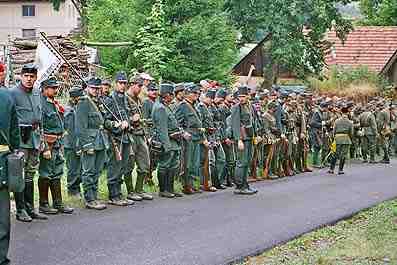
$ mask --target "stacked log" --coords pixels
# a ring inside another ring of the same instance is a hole
[[[87,50],[73,42],[70,37],[60,36],[48,36],[48,38],[56,49],[62,54],[75,69],[82,73],[85,73],[89,71],[89,66],[88,62],[89,54]],[[11,46],[10,51],[13,70],[14,75],[19,76],[23,65],[29,63],[33,63],[35,60],[36,51],[39,39],[40,38],[16,38],[11,42]]]

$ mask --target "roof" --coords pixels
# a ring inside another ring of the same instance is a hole
[[[356,27],[348,36],[344,44],[336,37],[335,31],[328,32],[328,40],[334,44],[331,53],[326,56],[326,61],[327,65],[338,65],[350,67],[357,67],[363,65],[368,66],[369,69],[378,73],[383,73],[387,71],[388,65],[396,60],[396,56],[395,56],[397,49],[397,26],[387,27],[380,27],[373,26],[369,27]]]

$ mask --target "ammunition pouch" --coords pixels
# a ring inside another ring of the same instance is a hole
[[[164,151],[163,144],[161,142],[154,139],[150,139],[152,140],[149,143],[149,148],[150,152],[156,154],[154,155],[158,155]]]
[[[25,161],[24,156],[24,152],[6,152],[0,153],[0,187],[7,186],[10,192],[21,192],[25,189],[24,167]]]

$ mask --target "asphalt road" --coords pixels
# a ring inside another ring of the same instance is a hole
[[[222,192],[210,193],[170,200],[157,198],[152,202],[144,202],[128,208],[110,208],[103,212],[80,210],[72,216],[54,216],[47,222],[34,222],[30,224],[13,223],[11,257],[15,265],[145,265],[226,264],[257,253],[326,224],[332,223],[385,200],[397,197],[397,160],[391,165],[367,165],[359,164],[346,167],[347,174],[342,176],[326,174],[326,169],[317,172],[269,182],[261,182],[253,184],[259,191],[258,195],[247,197],[233,195],[231,189]]]

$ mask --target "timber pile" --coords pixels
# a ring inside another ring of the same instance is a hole
[[[89,66],[88,61],[89,55],[88,51],[72,42],[71,37],[57,36],[47,36],[47,37],[58,51],[63,55],[74,68],[80,72],[84,73],[89,71]],[[11,46],[10,50],[11,56],[11,60],[13,68],[13,72],[15,75],[19,75],[21,71],[23,65],[29,63],[33,63],[35,59],[36,49],[38,44],[39,38],[17,38],[11,42]]]

